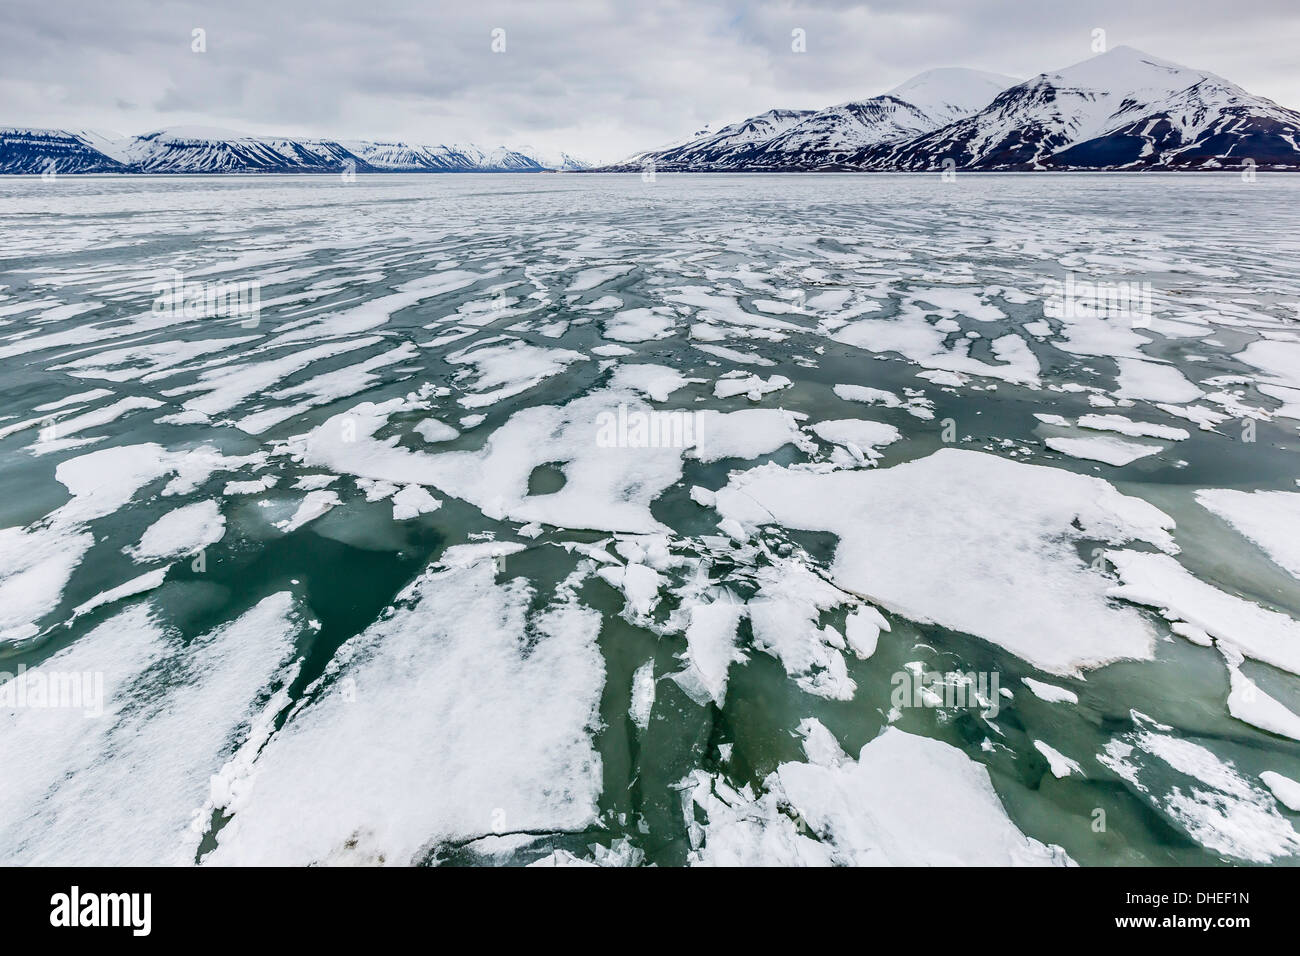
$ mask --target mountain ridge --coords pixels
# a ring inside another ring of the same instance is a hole
[[[208,127],[171,127],[135,136],[118,136],[90,129],[47,129],[28,127],[0,127],[0,174],[87,174],[91,173],[200,174],[222,173],[529,172],[568,171],[589,168],[588,164],[564,152],[553,158],[530,149],[483,148],[472,145],[428,145],[391,141],[341,140],[252,135]]]
[[[821,109],[765,141],[722,150],[707,140],[694,140],[663,150],[640,153],[601,171],[633,171],[652,164],[657,171],[710,172],[868,171],[1202,170],[1246,168],[1300,170],[1300,113],[1248,92],[1216,74],[1163,60],[1127,46],[1120,46],[1076,64],[1024,80],[957,68],[929,70],[877,96]]]
[[[983,171],[1300,170],[1300,113],[1250,93],[1217,74],[1166,61],[1125,45],[1027,80],[954,66],[929,69],[880,94],[813,110],[774,108],[715,129],[711,124],[663,147],[638,152],[618,163],[596,167],[561,151],[546,153],[528,147],[484,149],[471,144],[438,144],[253,135],[206,127],[174,127],[129,137],[93,129],[0,128],[0,174],[89,173],[209,174],[214,173],[539,172],[555,171],[662,172]]]

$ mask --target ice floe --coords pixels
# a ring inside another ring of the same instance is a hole
[[[777,523],[786,527],[831,532],[841,539],[830,571],[838,585],[905,616],[977,635],[1052,673],[1069,674],[1124,658],[1150,658],[1156,634],[1140,614],[1113,605],[1107,596],[1113,581],[1079,556],[1074,542],[1141,540],[1172,551],[1172,519],[1142,500],[1124,496],[1100,479],[963,450],[945,449],[925,458],[886,469],[821,474],[769,464],[737,475],[716,496],[718,513],[747,525]]]
[[[1274,771],[1265,771],[1260,774],[1260,778],[1270,790],[1277,799],[1281,803],[1290,810],[1300,812],[1300,783],[1284,776]]]
[[[143,562],[189,555],[221,540],[225,533],[226,524],[217,501],[207,500],[189,504],[168,512],[147,528],[140,540],[129,552],[135,560]]]
[[[245,738],[249,726],[269,700],[273,685],[290,677],[293,640],[300,626],[290,594],[281,592],[264,599],[241,616],[186,644],[158,623],[149,605],[137,605],[116,615],[13,681],[27,683],[28,690],[46,674],[99,675],[99,716],[88,720],[80,707],[0,707],[0,756],[8,770],[0,798],[0,858],[10,865],[191,865],[210,822],[210,781]],[[0,686],[0,700],[19,688]]]
[[[1196,502],[1226,521],[1244,536],[1256,544],[1277,564],[1294,576],[1300,579],[1300,492],[1257,490],[1252,493],[1229,489],[1204,489],[1196,492]]]
[[[1115,566],[1122,583],[1109,591],[1112,596],[1155,608],[1170,621],[1188,623],[1199,631],[1231,646],[1245,656],[1300,675],[1300,623],[1286,615],[1224,592],[1194,576],[1168,555],[1121,550],[1105,552],[1105,558]]]
[[[1035,740],[1032,745],[1047,759],[1051,773],[1058,779],[1067,777],[1073,774],[1084,775],[1081,767],[1077,761],[1067,757],[1041,740]]]
[[[521,580],[497,585],[492,561],[422,575],[401,593],[390,613],[341,647],[324,682],[259,753],[223,808],[232,819],[217,835],[218,846],[204,861],[213,864],[408,864],[425,860],[441,846],[492,834],[580,830],[595,820],[601,763],[589,736],[603,684],[603,663],[594,643],[601,621],[596,612],[563,602],[530,614],[531,589]]]
[[[1072,862],[1063,849],[1024,836],[1008,818],[984,768],[948,744],[889,728],[863,747],[856,761],[830,750],[810,719],[800,727],[821,746],[810,747],[810,763],[782,763],[766,781],[761,795],[729,786],[697,770],[688,798],[706,814],[707,822],[695,831],[692,862],[697,865],[851,865],[859,866],[1012,865],[1066,865]]]
[[[1174,366],[1141,359],[1120,357],[1116,359],[1119,367],[1119,385],[1114,394],[1117,398],[1137,399],[1168,403],[1187,403],[1202,397],[1202,391],[1194,385]]]
[[[1271,793],[1252,784],[1229,762],[1223,760],[1203,745],[1176,735],[1172,729],[1134,711],[1135,729],[1110,741],[1097,758],[1192,839],[1219,854],[1249,862],[1266,863],[1280,857],[1300,855],[1300,835],[1278,811]]]
[[[1027,677],[1023,677],[1022,681],[1036,697],[1050,703],[1064,702],[1078,704],[1078,697],[1073,691]]]
[[[1227,703],[1229,713],[1235,718],[1267,732],[1300,741],[1300,718],[1274,698],[1266,693],[1240,671],[1237,665],[1229,664],[1230,690]]]
[[[341,500],[337,492],[330,490],[315,490],[309,492],[302,500],[294,513],[290,518],[277,522],[276,526],[285,533],[293,532],[304,525],[319,518],[339,504]]]
[[[1090,437],[1074,438],[1058,436],[1053,436],[1045,439],[1045,445],[1049,448],[1075,458],[1097,461],[1114,466],[1123,466],[1141,458],[1156,454],[1163,450],[1163,446],[1138,443],[1110,437]]]

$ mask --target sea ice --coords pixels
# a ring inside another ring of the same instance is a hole
[[[1106,594],[1114,582],[1080,557],[1073,542],[1092,540],[1119,542],[1141,540],[1172,551],[1171,519],[1144,501],[1122,495],[1103,480],[971,451],[944,448],[926,458],[885,469],[814,473],[770,464],[734,475],[716,497],[718,513],[747,525],[776,523],[786,527],[835,533],[840,540],[831,571],[838,585],[903,616],[971,633],[999,645],[1050,673],[1072,674],[1119,659],[1151,657],[1156,634],[1140,614],[1113,605]]]

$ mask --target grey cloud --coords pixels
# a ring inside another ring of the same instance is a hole
[[[69,0],[56,6],[36,0],[8,0],[0,10],[0,57],[7,66],[0,87],[0,123],[101,126],[139,133],[152,126],[198,123],[262,132],[438,141],[523,142],[611,159],[682,136],[706,123],[723,124],[774,106],[812,107],[875,94],[931,66],[962,65],[1025,77],[1087,58],[1092,28],[1105,28],[1111,44],[1128,43],[1163,57],[1219,72],[1250,90],[1300,107],[1300,79],[1292,65],[1300,33],[1300,10],[1292,0],[1265,0],[1237,10],[1209,0],[1142,4],[1105,0],[1066,6],[990,0],[877,0],[873,2],[629,2],[625,0],[485,0],[471,4],[341,0],[236,0],[226,3]],[[190,52],[191,29],[207,30],[207,53]],[[807,53],[790,50],[791,29],[807,31]],[[491,53],[491,30],[506,30],[506,53]]]

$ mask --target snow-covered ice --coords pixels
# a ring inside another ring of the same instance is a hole
[[[322,192],[320,177],[60,177],[57,190],[14,176],[0,184],[6,271],[0,301],[0,446],[0,721],[9,785],[0,788],[0,859],[24,863],[511,863],[619,865],[709,863],[1191,863],[1295,861],[1300,654],[1300,372],[1293,249],[1299,181],[1284,176],[979,176],[953,185],[932,174],[868,176],[377,176]],[[260,284],[258,316],[197,315],[156,304],[155,282],[180,272],[185,282]],[[102,716],[17,702],[41,672],[103,674]],[[935,673],[947,689],[999,675],[996,704],[895,706],[892,678]],[[1120,318],[1064,298],[1068,282],[1149,284],[1149,314]],[[984,93],[942,74],[907,91],[938,115]],[[1125,823],[1093,836],[1091,809]]]

